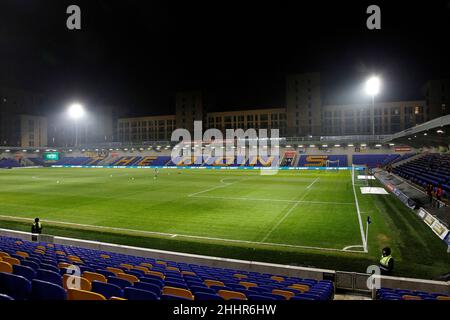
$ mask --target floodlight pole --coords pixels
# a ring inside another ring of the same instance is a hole
[[[75,147],[78,147],[78,123],[77,118],[74,119],[75,127]]]
[[[370,95],[372,96],[372,110],[373,114],[372,119],[372,131],[373,141],[375,138],[375,113],[374,98],[374,94]]]

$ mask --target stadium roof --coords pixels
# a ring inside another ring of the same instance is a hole
[[[449,146],[450,142],[450,114],[442,117],[438,118],[394,134],[384,141],[385,142],[410,145],[410,146],[418,148],[427,146],[430,147]]]

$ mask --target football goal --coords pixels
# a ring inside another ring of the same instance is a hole
[[[327,170],[332,171],[339,171],[339,160],[326,160],[326,166]]]
[[[352,164],[352,183],[356,186],[369,186],[369,177],[370,175],[369,170],[367,165],[358,165]]]

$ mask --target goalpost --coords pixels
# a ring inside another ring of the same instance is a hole
[[[369,186],[369,170],[367,165],[358,165],[352,164],[352,181],[353,185],[358,186]]]
[[[326,160],[326,167],[328,171],[339,171],[339,160]]]

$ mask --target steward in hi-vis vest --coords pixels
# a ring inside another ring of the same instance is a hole
[[[31,229],[32,237],[32,241],[37,241],[38,239],[37,234],[41,234],[42,232],[42,224],[40,222],[39,218],[35,218],[35,222],[33,224]]]
[[[381,274],[384,275],[391,275],[393,270],[394,264],[394,260],[392,256],[391,255],[391,250],[389,247],[385,247],[382,251],[382,256],[379,263],[379,266],[381,270]]]

